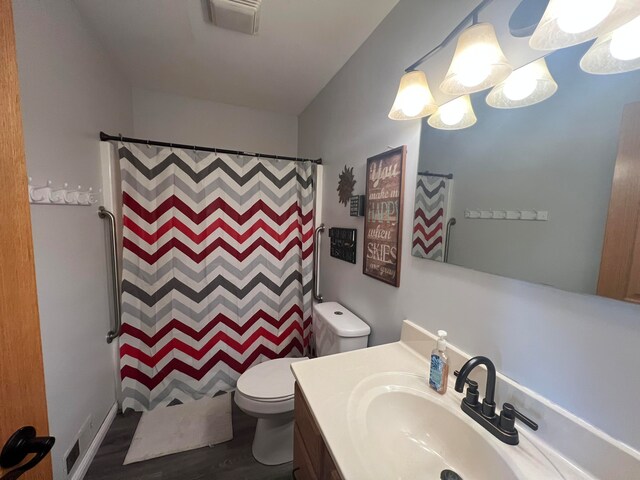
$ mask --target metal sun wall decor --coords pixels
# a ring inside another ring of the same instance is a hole
[[[337,191],[338,191],[339,203],[343,204],[347,206],[351,197],[353,193],[356,182],[353,172],[353,167],[349,168],[345,165],[344,169],[339,175],[339,181]]]

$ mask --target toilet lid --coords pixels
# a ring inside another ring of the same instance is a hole
[[[244,395],[257,400],[270,401],[278,400],[288,398],[294,396],[294,384],[295,380],[289,365],[298,361],[307,360],[307,357],[301,358],[286,358],[269,360],[252,367],[241,375],[237,382],[237,389]]]

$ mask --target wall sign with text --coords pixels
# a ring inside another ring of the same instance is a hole
[[[364,231],[364,250],[363,273],[379,280],[397,287],[400,283],[400,273],[404,187],[404,175],[406,151],[406,146],[402,146],[367,159],[366,192],[365,222]]]

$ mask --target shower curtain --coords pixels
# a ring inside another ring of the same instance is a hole
[[[121,369],[124,409],[148,410],[160,405],[187,401],[233,389],[240,374],[253,365],[267,359],[303,354],[308,344],[312,312],[313,186],[314,164],[283,161],[126,144],[119,147],[123,197],[123,252]]]

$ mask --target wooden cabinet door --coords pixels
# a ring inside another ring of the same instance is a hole
[[[597,291],[598,295],[631,302],[640,303],[640,102],[625,106],[620,137],[618,155],[615,168],[613,182]]]
[[[295,389],[295,415],[294,458],[293,462],[294,470],[294,479],[299,480],[341,480],[341,477],[315,421],[299,387],[296,382]]]
[[[296,480],[318,480],[312,461],[306,449],[305,444],[299,429],[297,425],[294,428],[294,449],[293,472],[293,478]]]
[[[625,300],[640,304],[640,218],[638,219],[635,235],[635,245],[632,254],[632,261],[629,274],[629,280]]]
[[[314,419],[311,414],[308,406],[296,382],[295,389],[295,423],[299,432],[313,470],[317,476],[322,476],[323,458],[323,453],[325,449],[324,442]]]
[[[11,0],[0,0],[0,276],[0,449],[12,434],[23,426],[34,426],[39,436],[47,435],[48,428],[36,287],[30,213],[27,192],[27,178],[19,97],[18,77]],[[21,480],[47,480],[52,478],[51,464],[49,455],[34,468],[22,476]],[[0,478],[16,467],[3,469],[0,465]],[[17,466],[30,460],[29,456]]]

